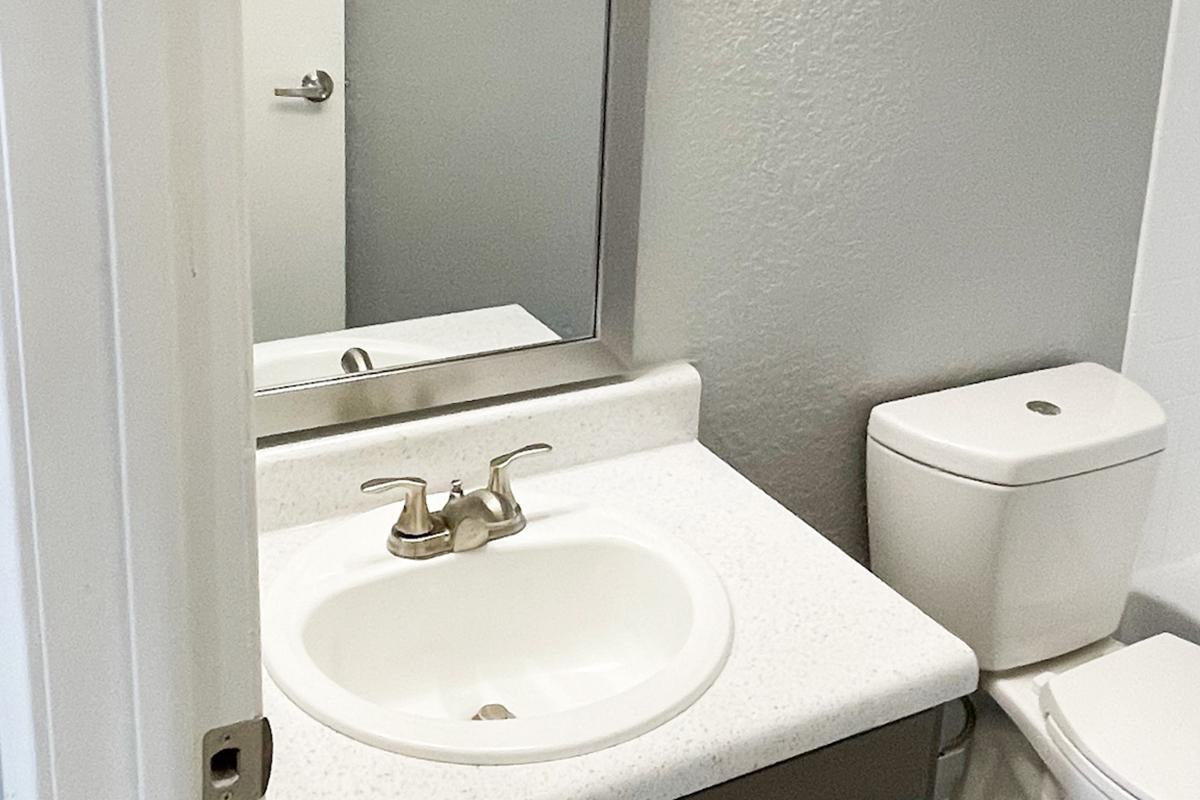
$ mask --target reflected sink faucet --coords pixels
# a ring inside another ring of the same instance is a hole
[[[427,505],[427,481],[417,477],[375,478],[364,482],[360,488],[363,493],[377,493],[400,488],[406,493],[402,509],[388,536],[387,545],[389,552],[401,558],[424,559],[448,553],[477,549],[492,540],[517,533],[526,526],[526,518],[512,491],[508,470],[511,463],[522,456],[551,452],[552,446],[537,442],[493,458],[489,464],[489,479],[486,487],[464,494],[459,480],[453,482],[449,497],[441,511],[431,512]]]
[[[346,350],[339,361],[345,374],[354,374],[362,372],[368,372],[374,369],[372,361],[367,351],[359,347],[353,347]]]

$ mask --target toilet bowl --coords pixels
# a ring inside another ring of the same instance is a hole
[[[1122,376],[1097,364],[1076,364],[884,403],[871,411],[867,445],[868,512],[872,570],[973,648],[980,662],[982,693],[999,707],[1037,758],[1008,757],[1014,770],[1012,797],[1039,800],[1198,800],[1200,796],[1200,647],[1166,633],[1126,647],[1108,637],[1118,626],[1159,458],[1166,443],[1165,417],[1154,399]],[[1005,800],[992,785],[991,800]]]

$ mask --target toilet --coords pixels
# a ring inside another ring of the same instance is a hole
[[[1004,712],[1037,756],[1043,775],[1027,796],[1041,800],[1198,800],[1200,796],[1200,646],[1165,633],[1125,647],[1110,637],[1120,621],[1158,463],[1166,444],[1166,419],[1156,400],[1129,380],[1099,364],[1079,363],[887,402],[871,410],[867,442],[867,485],[871,567],[878,576],[969,645],[979,660],[982,690]]]

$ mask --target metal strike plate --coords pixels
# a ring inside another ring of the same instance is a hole
[[[202,750],[202,800],[258,800],[265,795],[270,775],[273,753],[273,738],[270,723],[264,716],[209,730],[203,737]]]

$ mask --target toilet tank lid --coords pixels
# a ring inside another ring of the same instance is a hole
[[[1119,464],[1162,450],[1166,443],[1166,418],[1160,406],[1150,395],[1127,378],[1097,363],[1080,363],[1016,375],[889,402],[874,407],[869,418],[868,435],[877,442],[909,458],[947,472],[1000,485],[1018,486],[1052,480]]]
[[[1042,712],[1053,719],[1070,743],[1094,766],[1128,792],[1141,800],[1193,800],[1200,797],[1200,647],[1170,634],[1160,634],[1068,670],[1049,679],[1038,694]]]

